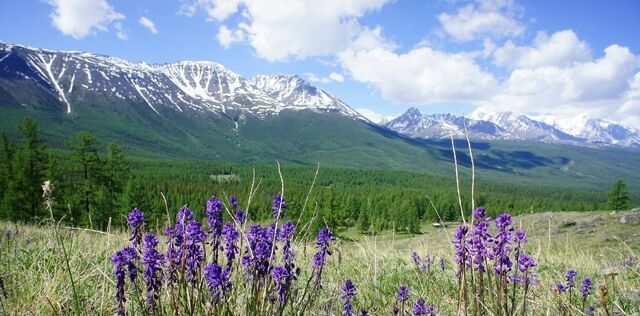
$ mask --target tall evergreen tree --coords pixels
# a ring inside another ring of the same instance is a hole
[[[8,190],[9,183],[11,178],[11,145],[5,133],[1,133],[0,136],[0,212],[3,216],[7,217],[5,211],[2,201],[4,201],[5,192]]]
[[[608,205],[609,209],[614,210],[625,210],[629,209],[630,205],[630,194],[628,189],[625,183],[621,180],[617,180],[613,185],[611,189],[608,194]]]
[[[12,160],[11,170],[12,176],[9,182],[7,191],[5,195],[5,208],[10,211],[10,218],[18,220],[26,220],[41,216],[43,211],[42,200],[41,201],[42,191],[41,186],[44,180],[44,173],[47,159],[45,148],[38,137],[39,133],[37,122],[32,118],[26,118],[23,123],[18,129],[21,135],[21,140]]]
[[[369,210],[365,208],[361,208],[358,220],[358,229],[360,233],[364,234],[368,233],[371,226],[371,225],[369,217]]]
[[[113,143],[109,143],[107,151],[107,156],[104,165],[104,181],[106,188],[107,195],[106,199],[107,205],[104,206],[112,213],[115,212],[118,207],[118,199],[123,192],[129,178],[130,170],[129,164],[123,152],[117,144]]]
[[[97,138],[84,131],[76,134],[66,142],[67,146],[71,149],[71,160],[74,165],[73,175],[75,179],[71,180],[73,184],[73,200],[74,204],[72,209],[73,221],[77,223],[84,219],[86,224],[92,221],[91,215],[94,209],[100,182],[102,178],[101,171],[101,164],[98,152],[98,142]]]

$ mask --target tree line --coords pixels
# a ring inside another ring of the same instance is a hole
[[[259,187],[251,203],[250,217],[256,221],[265,221],[271,216],[270,205],[272,196],[281,190],[281,182],[275,163],[247,163],[178,159],[155,159],[140,157],[127,157],[118,145],[111,143],[105,146],[95,137],[86,132],[80,132],[65,141],[65,149],[49,149],[40,141],[37,121],[27,118],[19,128],[20,138],[12,142],[2,134],[0,148],[0,216],[15,221],[35,221],[47,219],[52,215],[42,207],[42,183],[48,179],[53,185],[53,218],[75,225],[104,229],[109,225],[122,227],[126,222],[126,213],[136,206],[144,211],[147,221],[161,230],[169,217],[173,218],[180,207],[188,203],[198,218],[204,218],[204,203],[212,194],[224,199],[236,194],[245,209],[251,183]],[[449,178],[405,171],[334,168],[320,167],[312,190],[309,194],[316,172],[316,166],[283,164],[282,173],[285,183],[285,196],[288,206],[286,217],[305,223],[309,222],[312,232],[327,224],[336,229],[357,229],[360,233],[373,234],[389,230],[418,234],[422,225],[429,222],[461,220],[455,181]],[[486,207],[489,215],[494,216],[506,211],[514,215],[544,211],[580,211],[629,208],[630,195],[622,180],[616,183],[611,193],[578,190],[567,188],[517,185],[484,181],[476,181],[475,205]],[[461,182],[463,207],[467,212],[471,210],[470,182],[464,179]]]

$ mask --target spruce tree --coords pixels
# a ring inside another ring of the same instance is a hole
[[[37,122],[31,118],[26,118],[23,123],[18,129],[21,135],[21,140],[12,160],[11,170],[12,174],[5,196],[5,208],[9,213],[9,217],[15,220],[29,220],[43,215],[42,197],[42,185],[44,181],[44,174],[47,158],[44,146],[38,137],[39,133]]]
[[[82,220],[86,223],[92,223],[91,214],[95,207],[97,192],[98,194],[100,180],[102,179],[100,159],[98,153],[98,139],[88,133],[83,131],[75,135],[65,143],[71,150],[71,160],[75,166],[73,172],[74,178],[72,182],[74,185],[72,192],[74,205],[72,209],[73,221],[77,223]]]
[[[363,234],[367,234],[368,233],[371,226],[370,220],[369,217],[368,210],[364,208],[362,208],[359,215],[358,222],[358,228],[359,232]]]
[[[629,209],[630,203],[630,194],[625,183],[621,180],[617,180],[613,185],[611,189],[608,194],[608,205],[609,209],[614,210],[625,210]]]
[[[130,170],[129,164],[123,152],[120,147],[113,143],[108,144],[107,156],[104,165],[104,183],[106,187],[106,207],[110,214],[114,214],[118,208],[118,197],[120,197],[124,191],[126,185],[129,178]]]
[[[5,193],[8,189],[9,184],[11,177],[11,145],[5,133],[1,133],[0,136],[0,213],[3,217],[7,217],[5,210],[3,200],[4,202]]]

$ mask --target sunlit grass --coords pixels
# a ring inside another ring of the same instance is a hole
[[[348,277],[359,287],[354,303],[357,310],[366,309],[373,315],[391,315],[398,285],[409,285],[412,303],[417,297],[424,297],[427,302],[438,306],[442,315],[455,314],[458,287],[452,260],[453,250],[450,243],[453,227],[446,230],[425,227],[422,235],[412,236],[393,234],[374,236],[358,236],[356,241],[339,240],[333,245],[334,254],[329,257],[323,277],[323,289],[311,314],[340,314],[340,286]],[[617,274],[614,283],[609,283],[615,314],[640,314],[640,266],[623,267],[623,259],[637,254],[640,244],[638,226],[618,224],[618,215],[601,212],[591,213],[561,213],[520,216],[514,218],[515,225],[527,231],[529,241],[526,250],[538,260],[539,285],[532,288],[529,296],[528,315],[557,315],[557,296],[554,283],[563,281],[567,269],[577,269],[579,278],[592,277],[596,289],[605,282],[605,275]],[[0,275],[4,281],[7,297],[2,297],[2,308],[6,315],[43,314],[75,314],[73,293],[60,244],[56,239],[56,230],[49,225],[38,226],[1,222],[0,227],[1,236],[0,257]],[[115,314],[115,286],[110,259],[115,251],[129,243],[126,231],[113,231],[108,233],[60,227],[58,231],[69,255],[69,264],[81,303],[80,314]],[[297,244],[297,261],[303,272],[300,279],[305,281],[309,272],[309,263],[314,252],[312,244]],[[436,258],[430,271],[419,271],[414,267],[410,254],[413,249]],[[443,272],[437,263],[440,258],[446,258],[446,268]],[[575,226],[563,227],[562,222],[570,219],[576,220]],[[588,303],[598,306],[598,300],[592,295]],[[234,284],[242,284],[241,280],[234,280]],[[581,311],[575,309],[574,314],[581,315]],[[161,299],[169,300],[167,294]]]

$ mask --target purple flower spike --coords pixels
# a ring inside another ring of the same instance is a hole
[[[211,296],[211,304],[214,305],[218,303],[220,299],[224,298],[227,292],[232,289],[232,284],[230,280],[230,275],[228,270],[222,268],[214,263],[209,263],[205,268],[204,274],[207,287]]]
[[[126,311],[125,306],[126,301],[125,292],[126,269],[129,268],[131,283],[135,277],[135,273],[133,274],[134,278],[131,278],[132,274],[131,266],[134,265],[133,261],[135,258],[135,249],[131,247],[126,247],[115,253],[112,257],[112,263],[114,266],[113,274],[114,273],[116,277],[116,300],[118,304],[118,309],[117,311],[118,315],[125,315]],[[134,254],[132,257],[132,253]]]
[[[236,245],[239,239],[239,232],[235,228],[234,223],[229,222],[224,225],[222,232],[225,242],[224,246],[224,250],[227,262],[227,269],[231,270],[233,263],[234,258],[235,260],[237,253],[240,251]]]
[[[330,242],[334,239],[331,231],[325,225],[319,232],[316,239],[316,247],[318,250],[314,256],[312,262],[312,266],[314,270],[314,274],[316,278],[316,283],[317,287],[321,287],[321,276],[322,272],[327,256],[332,254],[329,249]]]
[[[351,316],[353,312],[352,299],[357,293],[357,289],[354,283],[349,279],[347,279],[341,288],[343,292],[340,296],[340,298],[343,302],[343,306],[342,315],[345,316]]]
[[[156,303],[160,296],[160,291],[162,284],[162,273],[163,255],[157,251],[158,241],[156,235],[146,234],[144,241],[144,251],[142,259],[142,263],[144,266],[144,276],[147,294],[147,303],[151,311],[155,311]]]
[[[246,216],[245,212],[241,209],[239,209],[235,212],[234,217],[236,221],[237,221],[239,225],[243,225],[244,224],[246,220]]]
[[[581,283],[581,287],[580,291],[582,296],[582,298],[586,298],[591,294],[592,288],[592,280],[589,278],[584,278]]]
[[[229,203],[231,207],[233,210],[237,209],[238,205],[238,200],[235,195],[230,197]]]
[[[458,264],[458,269],[457,274],[461,273],[465,269],[471,266],[470,253],[468,238],[469,227],[465,225],[460,225],[456,230],[452,241],[455,247],[454,263]]]
[[[472,216],[474,220],[479,220],[485,217],[485,212],[486,214],[485,208],[481,207],[476,209],[472,212]]]
[[[423,298],[419,298],[414,305],[414,307],[412,315],[415,316],[430,315],[434,315],[438,313],[438,308],[435,306],[431,305],[427,305],[424,299]]]
[[[144,215],[142,211],[136,208],[129,212],[127,224],[132,228],[132,235],[129,240],[133,243],[134,247],[139,247],[142,241],[142,228],[144,224]]]
[[[397,294],[396,295],[396,299],[399,301],[397,302],[403,303],[408,300],[409,296],[409,290],[407,286],[405,285],[401,285],[398,290]]]
[[[186,271],[185,271],[187,280],[190,285],[196,285],[198,276],[201,267],[204,262],[204,253],[203,244],[207,236],[205,232],[203,231],[200,223],[196,221],[192,221],[187,224],[185,240],[186,254]]]
[[[272,205],[271,209],[273,214],[273,218],[279,218],[284,216],[284,211],[286,210],[287,206],[286,202],[283,196],[279,193],[273,198],[272,203]]]
[[[561,283],[557,283],[556,286],[556,291],[560,294],[564,293],[565,291],[566,293],[567,288]]]
[[[570,289],[574,287],[575,287],[575,280],[577,276],[577,271],[572,269],[573,270],[568,270],[566,274],[567,287]]]
[[[287,301],[288,281],[290,277],[289,271],[286,267],[280,266],[276,266],[272,271],[272,278],[275,284],[275,290],[278,294],[280,303],[284,305],[288,302]]]

